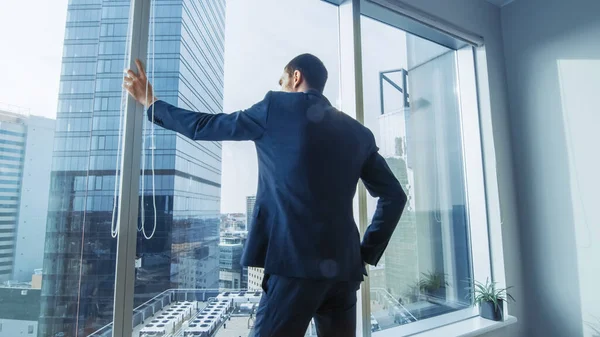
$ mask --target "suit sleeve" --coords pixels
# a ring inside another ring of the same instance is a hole
[[[254,105],[249,109],[227,114],[221,113],[215,114],[191,111],[179,108],[163,101],[157,101],[147,109],[148,120],[162,127],[179,133],[193,140],[218,141],[234,141],[255,140],[260,138],[265,131],[271,93],[270,91],[262,101]]]
[[[377,265],[388,244],[401,216],[407,201],[407,197],[400,184],[390,169],[385,160],[377,151],[375,146],[375,151],[369,156],[364,165],[361,174],[361,179],[371,196],[378,198],[377,206],[371,223],[366,230],[361,245],[361,253],[363,261],[371,265]]]

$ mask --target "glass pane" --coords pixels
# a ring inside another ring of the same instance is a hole
[[[116,240],[111,234],[115,195],[116,144],[120,135],[118,119],[121,99],[121,81],[124,64],[126,30],[128,25],[129,1],[71,0],[67,1],[2,2],[0,6],[0,44],[11,48],[4,50],[0,65],[0,101],[29,108],[0,107],[0,280],[4,282],[0,290],[1,331],[7,335],[68,336],[88,336],[112,321],[116,254]],[[14,30],[24,22],[43,22],[45,25]]]
[[[120,84],[125,61],[129,5],[128,1],[115,1],[111,2],[93,1],[82,2],[73,0],[69,4],[64,53],[56,137],[57,143],[65,143],[65,147],[56,146],[53,156],[50,199],[42,281],[42,306],[39,330],[41,336],[89,336],[112,321],[113,311],[116,247],[117,240],[113,236],[116,195],[117,143],[123,131],[118,127],[122,93]],[[118,25],[125,28],[117,30],[106,30],[111,25]],[[106,71],[106,64],[114,64],[114,70]]]
[[[365,123],[375,134],[381,154],[405,190],[409,198],[405,211],[379,264],[369,268],[372,304],[371,328],[376,331],[429,318],[470,306],[470,301],[466,299],[468,282],[471,277],[471,268],[466,207],[465,179],[463,169],[460,111],[459,107],[456,56],[454,51],[369,18],[362,17],[362,37]],[[368,205],[369,215],[373,215],[377,200],[369,197]]]
[[[180,135],[146,123],[145,127],[144,166],[142,181],[144,219],[138,236],[133,337],[150,335],[154,332],[186,336],[210,330],[210,336],[248,336],[254,321],[254,313],[261,296],[262,269],[241,267],[240,260],[247,236],[248,225],[254,210],[258,170],[255,147],[251,142],[243,143],[194,142]],[[293,2],[275,0],[255,1],[232,0],[188,1],[179,2],[156,0],[155,5],[156,21],[151,20],[149,49],[148,74],[160,99],[190,110],[213,113],[228,113],[247,108],[263,99],[268,90],[279,90],[278,82],[285,66],[293,57],[303,53],[313,53],[322,59],[329,71],[329,80],[324,93],[334,103],[339,100],[339,69],[337,7],[320,0]],[[306,17],[311,17],[311,26],[303,25]],[[301,32],[294,27],[305,26]]]

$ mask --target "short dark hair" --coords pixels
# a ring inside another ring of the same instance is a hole
[[[296,70],[301,72],[308,86],[312,89],[314,89],[322,93],[328,78],[328,72],[322,61],[314,55],[306,53],[308,54],[302,54],[296,57],[289,62],[284,69],[291,77]]]

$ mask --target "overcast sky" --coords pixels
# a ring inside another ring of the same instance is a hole
[[[248,107],[262,99],[268,90],[278,90],[277,82],[286,63],[296,55],[307,52],[313,53],[322,59],[329,71],[329,78],[325,94],[335,106],[339,99],[339,69],[337,8],[320,0],[287,1],[275,0],[228,0],[226,25],[225,86],[224,112],[231,112]],[[67,4],[67,0],[0,0],[0,102],[30,108],[32,114],[55,118],[57,102]],[[378,90],[378,71],[397,68],[404,64],[403,32],[368,19],[363,28],[364,41],[370,41],[369,48],[378,52],[370,53],[378,58],[369,61],[369,54],[364,61],[365,72],[376,77],[365,77],[365,105],[373,108],[367,111],[367,125],[377,128],[378,95],[374,90]],[[255,193],[257,180],[257,163],[253,144],[249,142],[235,143],[223,143],[222,190],[221,212],[245,212],[245,197]],[[310,25],[305,24],[309,18]]]
[[[55,118],[58,98],[59,79],[61,68],[62,51],[66,18],[67,0],[0,0],[0,103],[16,105],[31,109],[32,114],[48,117]]]

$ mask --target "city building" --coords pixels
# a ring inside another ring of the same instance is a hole
[[[229,290],[244,289],[242,286],[242,274],[243,270],[241,264],[241,259],[243,248],[243,241],[241,237],[232,235],[222,236],[219,246],[219,263],[220,271],[219,288],[223,290]]]
[[[379,137],[377,141],[381,154],[407,194],[409,200],[396,229],[384,254],[382,267],[371,267],[370,272],[380,274],[383,269],[385,275],[383,278],[379,277],[377,283],[377,287],[385,289],[396,298],[401,297],[410,292],[410,287],[415,285],[419,278],[419,259],[417,241],[417,225],[414,210],[414,189],[413,172],[409,168],[407,164],[406,137],[407,133],[406,122],[407,116],[410,112],[409,96],[407,90],[407,73],[404,69],[394,71],[381,73],[380,77],[382,85],[381,105],[382,109],[381,113],[378,117],[379,129]],[[392,83],[395,90],[384,90],[387,83]],[[390,109],[389,101],[400,103]],[[392,75],[399,75],[394,78]]]
[[[5,286],[0,288],[0,337],[32,336],[36,336],[38,332],[38,325],[39,309],[41,289],[32,289],[26,286]]]
[[[369,266],[368,273],[370,288],[373,289],[387,289],[386,282],[386,272],[385,263],[380,263],[376,266]]]
[[[246,229],[249,233],[252,225],[252,219],[256,202],[256,196],[247,196],[246,199]]]
[[[246,231],[246,213],[229,213],[221,215],[221,231]]]
[[[247,267],[247,287],[249,291],[256,290],[260,290],[264,273],[263,268],[251,267]],[[246,201],[246,227],[249,233],[251,229],[252,223],[252,219],[254,212],[256,201],[256,196],[247,196]]]
[[[248,279],[249,267],[245,266],[242,267],[241,284],[241,289],[249,289],[248,284]]]
[[[69,0],[64,46],[57,116],[56,137],[52,161],[51,186],[45,244],[39,336],[84,336],[111,322],[113,311],[116,247],[117,241],[111,230],[115,216],[115,178],[122,132],[120,122],[123,72],[127,38],[130,1]],[[140,221],[136,249],[135,304],[139,305],[168,289],[179,288],[198,289],[219,287],[219,224],[221,181],[221,144],[217,142],[195,142],[174,133],[146,123],[144,134],[145,143],[140,191],[140,208],[144,215],[144,223]],[[225,0],[179,1],[157,0],[154,10],[156,19],[151,31],[155,36],[149,40],[150,57],[146,68],[156,94],[164,101],[193,110],[220,114],[223,110]],[[211,25],[197,25],[211,17]]]
[[[48,196],[55,121],[51,119],[30,115],[23,109],[8,106],[0,109],[0,281],[14,280],[24,282],[30,280],[34,270],[42,267]]]
[[[242,245],[242,254],[248,238],[248,232],[244,230],[236,230],[232,231],[229,231],[225,233],[222,232],[222,236],[225,235],[230,235],[234,237],[239,238]],[[241,270],[241,276],[240,285],[239,289],[248,289],[248,267],[242,265]],[[243,220],[236,219],[236,224],[244,224],[245,215]],[[240,258],[240,265],[241,263],[241,256]],[[240,228],[237,225],[236,228]],[[242,228],[246,228],[243,225]]]
[[[257,291],[262,289],[262,282],[264,275],[264,269],[262,268],[252,267],[248,267],[248,290],[251,291]]]

